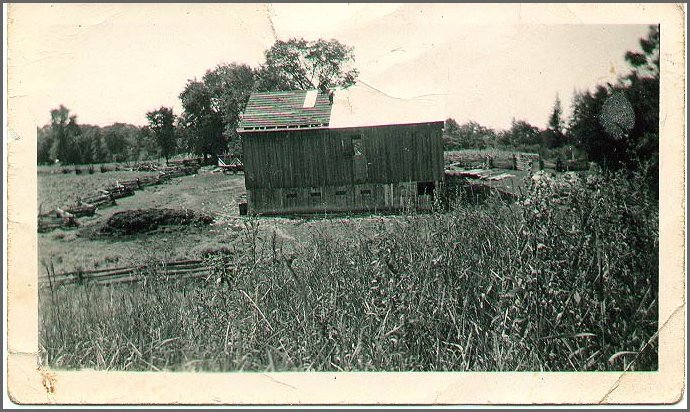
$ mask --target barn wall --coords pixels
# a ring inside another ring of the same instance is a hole
[[[243,135],[243,143],[245,178],[250,213],[295,212],[329,210],[368,210],[403,207],[400,201],[401,193],[406,191],[400,183],[407,182],[416,195],[416,182],[441,182],[443,174],[443,157],[441,135],[442,122],[411,125],[401,125],[340,129],[323,129],[248,133]],[[360,136],[359,155],[355,147],[356,136]]]
[[[404,183],[376,184],[369,183],[346,186],[329,186],[314,188],[247,189],[248,205],[248,213],[253,214],[263,214],[324,213],[369,211],[369,212],[393,210],[412,208],[422,210],[431,209],[433,200],[430,195],[417,195],[417,182],[406,182]]]

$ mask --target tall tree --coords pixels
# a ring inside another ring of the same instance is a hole
[[[629,132],[628,137],[633,154],[634,167],[642,171],[647,177],[652,188],[658,191],[659,163],[659,110],[660,76],[660,31],[659,26],[650,26],[646,37],[639,40],[641,51],[628,51],[625,56],[632,69],[631,73],[622,79],[620,87],[631,105],[634,112],[634,124]]]
[[[216,155],[223,152],[227,146],[227,140],[223,133],[223,117],[218,104],[213,102],[213,97],[206,83],[190,79],[180,96],[184,110],[180,122],[186,130],[185,134],[189,139],[186,144],[188,151],[201,155],[206,159],[208,155]]]
[[[47,164],[51,162],[51,158],[50,153],[53,142],[52,136],[51,129],[50,125],[46,125],[40,128],[37,127],[37,158],[38,164]]]
[[[496,134],[494,130],[481,125],[473,120],[459,125],[454,119],[450,118],[446,120],[443,135],[444,144],[446,149],[452,149],[456,148],[465,149],[482,149],[492,145],[496,142]]]
[[[93,163],[103,163],[108,161],[108,152],[104,142],[103,135],[100,127],[96,126],[84,127],[84,135],[88,141],[88,149],[90,152],[90,157]]]
[[[547,128],[542,135],[542,139],[545,146],[549,148],[554,148],[563,146],[566,142],[565,141],[563,113],[562,109],[561,100],[557,94],[554,104],[551,115],[550,115]]]
[[[149,128],[160,150],[160,154],[165,158],[167,165],[169,160],[170,155],[173,154],[176,147],[175,118],[172,108],[165,107],[161,106],[159,109],[147,112],[146,116],[149,123]]]
[[[184,112],[180,119],[180,123],[186,128],[185,135],[191,139],[186,144],[191,152],[204,155],[216,155],[225,151],[229,141],[233,146],[235,152],[239,146],[236,130],[240,116],[250,96],[254,83],[254,72],[248,65],[232,63],[219,65],[213,69],[206,72],[201,81],[190,80],[180,96],[184,108]]]
[[[527,121],[512,119],[511,123],[511,127],[501,139],[502,142],[507,142],[511,145],[517,148],[528,146],[538,145],[540,142],[540,132],[539,128],[531,125]]]
[[[573,113],[568,131],[577,144],[589,157],[607,169],[618,169],[623,168],[642,171],[649,179],[650,186],[654,189],[658,190],[659,93],[659,71],[660,67],[659,50],[660,35],[658,26],[650,26],[647,36],[639,41],[642,51],[629,51],[624,55],[631,68],[631,73],[619,79],[616,85],[597,86],[594,92],[576,93],[573,100]]]
[[[354,55],[353,48],[345,45],[333,39],[329,40],[320,39],[315,41],[307,41],[303,39],[292,38],[286,41],[279,40],[269,49],[265,53],[265,63],[259,68],[257,87],[259,91],[301,90],[316,89],[323,91],[333,87],[347,87],[355,83],[359,72],[354,67]]]
[[[127,156],[126,147],[127,149],[127,140],[125,135],[122,131],[122,128],[113,125],[103,129],[103,140],[108,153],[109,161],[116,162],[120,162],[126,160]]]
[[[248,101],[255,82],[255,73],[253,69],[243,64],[232,63],[220,65],[205,74],[203,81],[206,85],[211,95],[211,102],[215,104],[222,117],[223,127],[223,134],[231,152],[237,156],[241,156],[241,146],[239,136],[236,131],[240,120],[240,116]]]
[[[58,160],[63,163],[68,164],[78,163],[80,160],[74,141],[76,137],[80,132],[76,115],[70,116],[69,111],[64,105],[60,105],[59,108],[51,110],[51,131],[53,143],[50,152],[50,157],[54,160]]]

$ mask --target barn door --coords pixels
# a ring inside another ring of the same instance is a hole
[[[364,152],[364,148],[362,140],[361,135],[352,135],[353,159],[353,165],[354,179],[355,183],[366,182],[368,177],[367,168],[367,160]]]

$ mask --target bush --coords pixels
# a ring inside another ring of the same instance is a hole
[[[187,209],[182,210],[174,209],[138,209],[136,210],[127,210],[114,213],[100,229],[100,234],[113,235],[128,235],[153,231],[164,226],[194,226],[210,224],[214,219],[210,216],[202,213]]]

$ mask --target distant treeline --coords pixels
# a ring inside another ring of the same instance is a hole
[[[38,138],[37,159],[39,164],[50,164],[58,161],[62,164],[82,164],[116,162],[157,158],[159,150],[155,142],[145,128],[129,124],[119,123],[103,127],[91,125],[79,125],[75,116],[70,116],[67,108],[61,106],[51,112],[52,123],[37,129]]]

